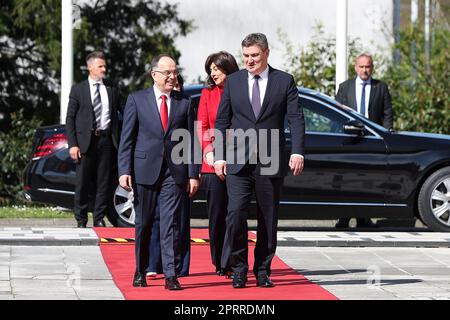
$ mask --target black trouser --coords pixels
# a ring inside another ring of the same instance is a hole
[[[248,273],[248,230],[247,219],[249,215],[251,199],[253,190],[255,191],[257,206],[257,241],[254,252],[255,259],[254,260],[253,272],[255,275],[267,273],[269,276],[271,272],[271,262],[276,250],[278,213],[281,187],[283,179],[278,177],[274,178],[256,174],[256,165],[246,165],[237,175],[228,174],[226,180],[229,200],[228,205],[227,226],[227,239],[229,239],[231,248],[231,256],[230,261],[232,269],[235,273]]]
[[[91,141],[89,148],[86,153],[81,155],[81,159],[76,166],[76,180],[74,204],[74,209],[75,217],[78,222],[85,223],[88,221],[88,216],[89,196],[90,192],[95,190],[94,195],[94,199],[93,216],[94,222],[100,222],[106,215],[108,208],[108,197],[112,179],[112,169],[116,160],[116,153],[110,135],[102,136],[96,136],[92,134]]]
[[[162,261],[162,266],[165,277],[171,277],[176,275],[176,258],[179,262],[179,242],[180,237],[179,233],[182,204],[182,199],[185,187],[175,183],[165,162],[158,180],[154,185],[143,185],[137,184],[134,188],[134,204],[136,216],[135,221],[135,242],[136,272],[143,273],[148,270],[149,262],[150,243],[152,236],[153,227],[156,211],[156,204],[158,200],[160,211],[160,238]]]
[[[226,183],[218,178],[216,174],[212,173],[202,174],[202,182],[206,194],[209,225],[209,235],[211,256],[213,265],[218,269],[222,268],[227,270],[229,267],[230,248],[229,243],[225,242],[226,222],[228,199]]]

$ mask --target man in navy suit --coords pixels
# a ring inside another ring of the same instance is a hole
[[[255,33],[247,36],[242,42],[242,47],[245,70],[241,70],[228,76],[220,102],[214,127],[226,138],[227,144],[216,135],[214,143],[214,169],[220,179],[226,179],[229,199],[225,242],[229,243],[231,250],[231,268],[234,273],[232,285],[235,288],[242,288],[246,286],[248,269],[247,220],[253,190],[255,190],[257,206],[257,241],[255,251],[255,261],[252,270],[257,280],[257,287],[274,287],[269,277],[271,272],[271,262],[276,250],[278,210],[280,194],[283,178],[286,174],[288,162],[285,147],[284,125],[286,117],[291,130],[291,153],[288,166],[294,175],[299,175],[303,171],[304,157],[304,121],[302,109],[299,104],[298,93],[293,77],[289,74],[268,66],[269,49],[265,34]],[[243,131],[250,139],[240,137]],[[251,143],[244,143],[247,139]]]
[[[176,274],[176,259],[179,259],[179,231],[183,197],[183,193],[187,190],[192,198],[198,188],[198,166],[193,164],[193,127],[194,116],[189,97],[173,90],[178,72],[175,61],[169,55],[159,55],[151,61],[151,75],[155,83],[152,88],[131,93],[126,102],[118,159],[119,183],[123,188],[134,191],[134,205],[136,214],[135,225],[135,243],[136,269],[132,286],[139,287],[148,286],[145,277],[149,262],[149,248],[155,214],[155,206],[158,201],[160,209],[160,235],[163,271],[165,276],[165,288],[169,290],[182,290]],[[187,139],[188,148],[179,148],[179,144],[187,141],[180,142],[174,137],[183,132],[189,134],[182,139]]]
[[[384,82],[372,78],[373,68],[373,61],[371,56],[367,54],[361,54],[356,58],[355,67],[356,77],[348,80],[340,84],[336,98],[337,101],[352,108],[367,118],[389,130],[393,130],[393,111],[391,103],[391,98],[388,87]],[[357,227],[377,227],[369,218],[357,218]],[[350,218],[340,218],[336,224],[335,228],[348,228],[349,224]]]

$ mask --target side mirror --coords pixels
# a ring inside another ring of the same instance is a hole
[[[343,129],[344,133],[349,134],[363,136],[365,135],[366,131],[364,124],[356,120],[352,120],[350,121],[349,121],[343,125]]]

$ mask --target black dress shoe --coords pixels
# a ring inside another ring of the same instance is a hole
[[[105,220],[101,220],[97,222],[94,222],[94,227],[106,227],[106,225],[104,221]]]
[[[172,276],[174,277],[169,277],[165,279],[165,289],[170,290],[183,290],[183,289],[180,284],[177,278],[178,277]]]
[[[85,222],[77,222],[77,228],[86,228],[87,227],[87,223]]]
[[[374,223],[372,222],[370,218],[357,218],[357,227],[360,228],[377,228],[378,226]]]
[[[275,286],[268,276],[266,275],[268,274],[261,274],[257,276],[257,281],[256,285],[259,287],[273,287]]]
[[[232,287],[235,288],[244,288],[246,285],[247,279],[247,275],[243,273],[235,273],[233,277],[232,283]]]
[[[134,278],[133,281],[133,287],[147,287],[146,277],[145,273],[143,273],[135,272]]]
[[[349,228],[349,226],[350,218],[340,218],[335,225],[335,228]]]

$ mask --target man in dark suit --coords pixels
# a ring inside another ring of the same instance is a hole
[[[131,93],[126,103],[118,157],[119,183],[125,189],[134,191],[135,223],[135,243],[136,269],[133,281],[134,287],[146,287],[147,283],[145,278],[149,263],[149,248],[155,214],[155,205],[159,203],[160,237],[162,260],[162,266],[165,277],[165,288],[169,290],[181,290],[182,288],[177,278],[176,267],[179,256],[179,233],[183,194],[187,189],[191,198],[198,190],[198,166],[193,164],[193,129],[194,113],[188,97],[174,90],[177,74],[176,63],[170,56],[160,55],[153,59],[151,65],[151,73],[154,83],[152,88]],[[180,143],[187,144],[186,148],[179,148],[178,141],[171,141],[179,133],[188,133]]]
[[[88,220],[88,194],[93,183],[96,187],[93,217],[95,227],[105,227],[104,218],[108,208],[108,197],[111,184],[112,171],[117,151],[119,126],[117,113],[120,106],[120,96],[117,88],[105,80],[106,70],[106,59],[104,53],[96,51],[89,54],[86,59],[89,75],[88,79],[74,86],[70,94],[66,120],[66,131],[70,156],[76,163],[76,178],[74,211],[78,227],[85,228]]]
[[[337,101],[352,108],[366,117],[389,130],[393,130],[393,111],[391,103],[391,98],[388,87],[384,82],[372,78],[373,68],[373,61],[371,56],[367,54],[361,54],[356,58],[355,65],[356,77],[348,80],[340,84],[336,98]],[[376,227],[369,218],[357,218],[357,227]],[[340,218],[336,224],[336,228],[347,228],[349,225],[350,218]]]
[[[298,93],[293,76],[268,66],[269,49],[265,34],[255,33],[247,36],[242,42],[243,58],[246,69],[232,74],[227,77],[216,118],[215,127],[227,141],[227,147],[217,134],[214,143],[214,169],[220,179],[226,179],[229,200],[225,242],[229,243],[231,250],[230,264],[234,274],[232,284],[233,288],[242,288],[246,286],[248,269],[247,220],[253,190],[255,190],[257,206],[257,241],[255,251],[255,261],[252,270],[257,280],[257,287],[274,287],[269,277],[271,272],[271,262],[276,250],[278,210],[280,194],[283,178],[287,172],[287,159],[285,147],[284,122],[286,116],[291,130],[291,151],[289,166],[294,175],[299,175],[303,169],[304,157],[304,122],[303,113],[298,100]],[[245,143],[246,137],[241,137],[240,132],[249,137],[250,143]],[[264,139],[266,133],[268,138]]]

